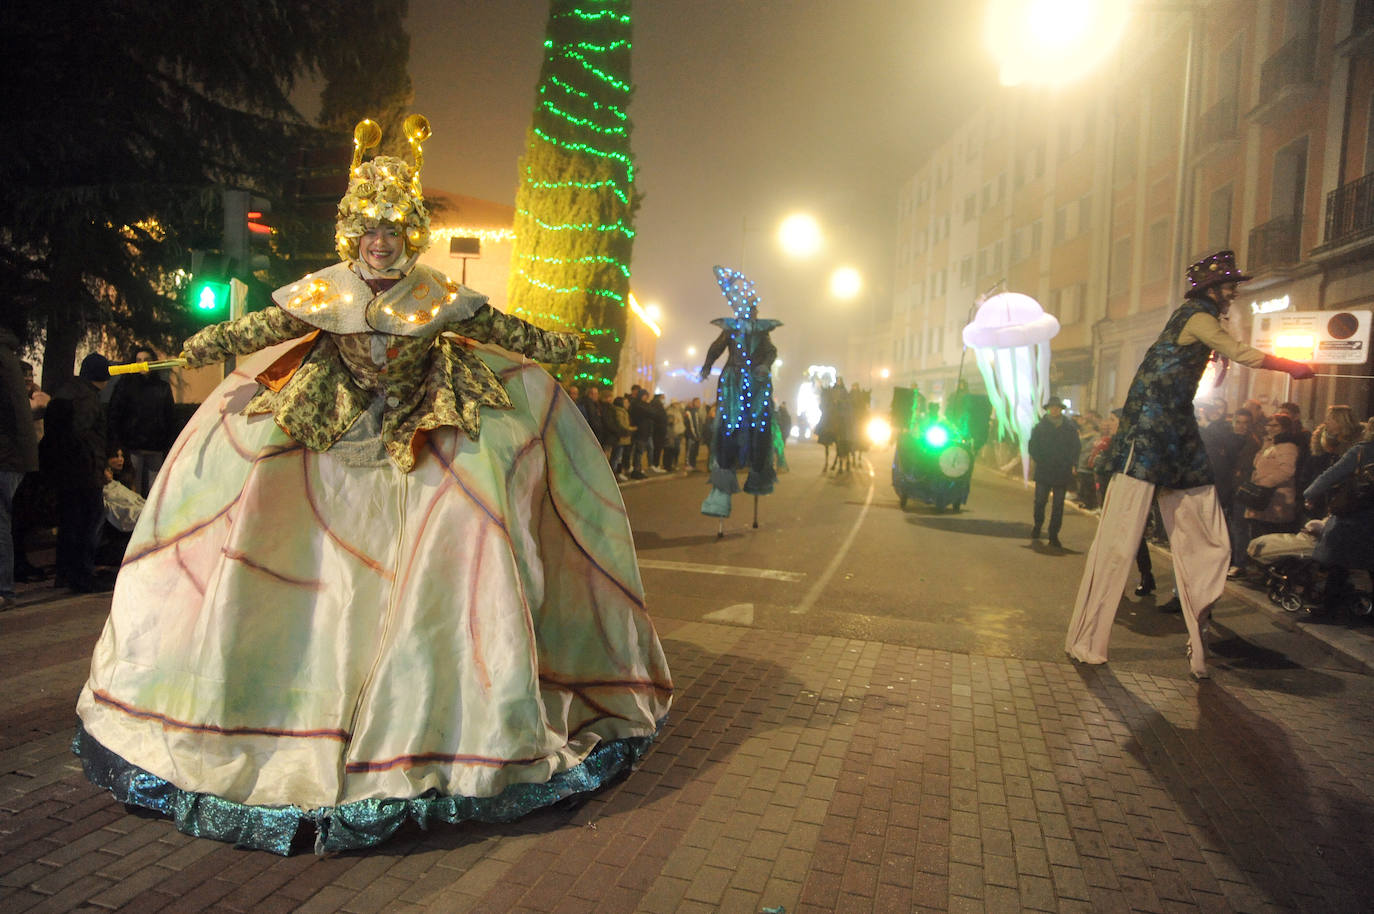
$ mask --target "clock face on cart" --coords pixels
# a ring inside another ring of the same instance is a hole
[[[961,477],[967,473],[971,465],[971,456],[965,448],[956,446],[947,449],[939,455],[938,462],[942,473],[951,479]]]

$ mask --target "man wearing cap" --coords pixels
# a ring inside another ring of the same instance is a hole
[[[69,379],[60,386],[48,406],[44,439],[39,444],[41,469],[58,495],[58,529],[56,555],[56,582],[79,592],[91,592],[101,588],[95,577],[95,556],[104,512],[102,491],[107,454],[107,429],[105,411],[99,392],[109,383],[109,359],[94,351],[83,359],[77,376]]]
[[[1233,252],[1224,249],[1189,266],[1187,295],[1146,353],[1127,394],[1119,429],[1102,460],[1112,474],[1098,530],[1086,563],[1066,641],[1066,651],[1075,659],[1090,663],[1105,663],[1112,624],[1154,495],[1157,499],[1173,552],[1177,587],[1187,630],[1191,675],[1206,679],[1205,642],[1210,606],[1223,591],[1230,554],[1226,524],[1217,498],[1213,475],[1192,408],[1198,383],[1212,354],[1255,368],[1284,371],[1296,379],[1312,378],[1311,367],[1261,352],[1232,337],[1220,324],[1236,295],[1238,284],[1251,278],[1237,269]]]
[[[1080,445],[1078,428],[1075,422],[1065,417],[1063,400],[1052,398],[1046,403],[1046,413],[1033,429],[1028,445],[1028,453],[1034,463],[1033,476],[1035,483],[1032,542],[1039,540],[1045,517],[1046,502],[1053,496],[1048,529],[1048,540],[1051,547],[1062,548],[1058,535],[1062,525],[1064,501],[1068,488],[1074,481],[1076,463]]]

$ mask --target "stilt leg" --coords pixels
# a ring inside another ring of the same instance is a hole
[[[755,495],[753,498],[754,512],[752,527],[755,529],[759,528],[758,519],[758,514],[759,496]]]

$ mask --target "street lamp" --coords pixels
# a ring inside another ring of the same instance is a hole
[[[851,300],[858,296],[863,286],[861,274],[854,268],[849,266],[842,266],[832,272],[829,282],[829,288],[831,295],[840,300]]]
[[[1074,81],[1093,71],[1113,51],[1127,24],[1131,5],[1123,0],[991,0],[987,8],[984,31],[985,45],[999,64],[999,78],[1004,87],[1029,82],[1058,86]]]
[[[806,213],[794,213],[783,220],[778,231],[778,239],[784,251],[790,256],[797,258],[804,258],[816,254],[822,246],[823,238],[819,225],[815,218]]]

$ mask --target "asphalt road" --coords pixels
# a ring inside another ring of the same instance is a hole
[[[968,505],[956,514],[913,502],[901,510],[889,481],[890,450],[871,454],[871,466],[843,476],[822,473],[822,451],[815,444],[793,442],[788,449],[789,466],[772,495],[759,499],[759,527],[752,528],[753,498],[738,494],[720,539],[716,520],[698,513],[708,487],[704,473],[653,478],[624,488],[651,610],[657,616],[728,623],[772,630],[826,634],[987,656],[1068,662],[1062,644],[1086,554],[1096,529],[1096,516],[1068,508],[1061,534],[1064,550],[1029,541],[1032,489],[979,466]],[[1214,661],[1252,685],[1306,695],[1374,689],[1362,669],[1244,600],[1228,594],[1215,607]],[[1172,593],[1168,553],[1155,550],[1155,572],[1162,591],[1153,597],[1124,596],[1113,634],[1110,662],[1114,668],[1177,678],[1187,677],[1183,619],[1157,610]]]

